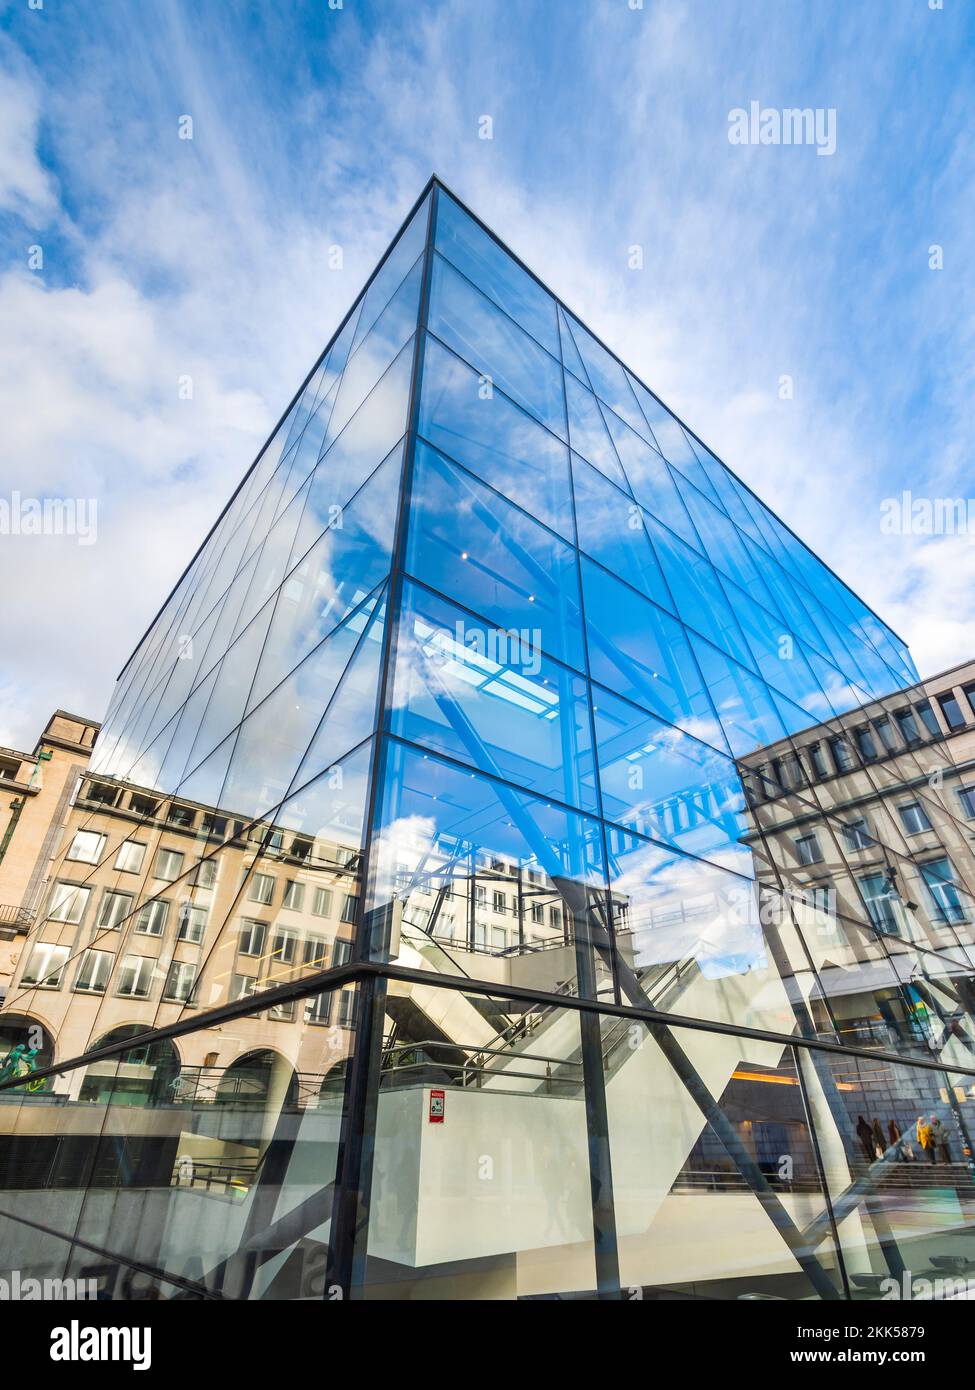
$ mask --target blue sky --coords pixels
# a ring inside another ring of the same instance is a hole
[[[99,718],[121,665],[351,301],[430,173],[435,170],[752,486],[910,642],[922,674],[975,655],[975,545],[971,536],[884,535],[880,503],[908,488],[916,498],[975,496],[973,449],[975,142],[970,116],[975,10],[966,0],[898,0],[850,6],[845,0],[603,0],[354,0],[261,4],[230,0],[114,0],[81,7],[62,1],[0,0],[0,413],[0,495],[97,497],[98,541],[83,547],[73,537],[1,538],[0,744],[28,746],[55,705]],[[765,107],[835,108],[836,149],[729,144],[729,112],[754,100]],[[193,116],[193,140],[177,138],[182,115]],[[328,247],[343,247],[343,269],[329,269]],[[493,140],[478,138],[481,116],[493,117]],[[930,246],[943,247],[943,270],[929,268]],[[631,246],[643,247],[643,270],[628,267]],[[40,246],[44,268],[28,267],[29,248]],[[184,376],[193,377],[193,400],[179,398]],[[781,377],[792,377],[793,399],[781,399]]]

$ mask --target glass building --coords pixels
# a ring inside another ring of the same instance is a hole
[[[965,1277],[975,1197],[975,973],[970,835],[957,833],[950,861],[927,845],[911,901],[905,825],[857,816],[863,799],[911,783],[912,825],[962,824],[929,762],[947,742],[904,643],[439,182],[433,180],[120,675],[89,771],[65,816],[45,901],[0,1014],[41,1036],[43,1068],[0,1080],[0,1233],[9,1264],[42,1277],[93,1279],[113,1298],[879,1298],[892,1278]]]

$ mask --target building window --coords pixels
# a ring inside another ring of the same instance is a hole
[[[904,741],[909,747],[920,741],[920,734],[916,718],[912,710],[905,708],[894,713],[894,717]]]
[[[121,997],[146,998],[150,992],[153,974],[156,964],[155,959],[134,955],[125,955],[120,963],[117,992]]]
[[[563,926],[562,917],[562,912],[561,908],[557,906],[552,906],[549,911],[549,921],[550,927],[557,931],[561,931]]]
[[[183,1003],[188,1002],[192,993],[196,978],[197,968],[195,964],[183,962],[173,961],[169,967],[162,997],[166,1000]]]
[[[165,928],[169,907],[169,901],[161,899],[156,899],[144,904],[140,909],[136,917],[134,932],[154,936],[161,936]]]
[[[858,880],[872,925],[880,932],[887,935],[898,935],[900,931],[899,916],[899,904],[891,892],[891,885],[886,875],[881,872],[864,876]]]
[[[227,818],[213,815],[209,813],[204,813],[201,822],[202,831],[210,838],[224,839],[227,829]]]
[[[507,908],[506,895],[502,892],[494,890],[492,894],[492,908],[495,913],[504,914]]]
[[[266,936],[267,923],[252,919],[243,919],[239,925],[238,948],[239,954],[247,956],[259,956],[263,953]]]
[[[861,757],[865,762],[875,760],[877,756],[877,748],[871,730],[865,726],[856,730],[854,735],[857,747]]]
[[[304,1015],[305,1022],[309,1024],[328,1025],[330,1014],[331,994],[325,992],[311,998],[305,1002]]]
[[[252,878],[248,893],[248,900],[264,905],[270,905],[273,899],[275,879],[273,875],[260,873],[255,873]]]
[[[193,885],[204,890],[209,890],[215,887],[218,874],[218,857],[212,857],[201,860],[192,872],[191,881]]]
[[[133,794],[130,799],[129,808],[133,813],[143,818],[151,819],[155,818],[158,807],[158,801],[138,794]]]
[[[208,909],[203,906],[185,902],[180,905],[177,939],[193,944],[199,944],[204,938],[208,917]]]
[[[288,880],[285,887],[283,902],[283,908],[301,912],[303,907],[305,892],[305,885],[298,880]]]
[[[312,914],[321,917],[330,917],[332,909],[332,890],[318,886],[314,891],[312,903]]]
[[[327,943],[324,938],[314,937],[308,937],[303,944],[303,964],[307,967],[320,970],[325,968],[327,949]]]
[[[82,920],[92,888],[65,882],[57,882],[54,887],[48,912],[49,920],[75,924],[79,924]]]
[[[294,1000],[288,1000],[273,1005],[268,1011],[268,1018],[273,1021],[293,1021],[295,1014],[295,1004]]]
[[[85,950],[83,955],[74,986],[75,990],[84,992],[103,993],[110,977],[114,956],[112,952],[97,950]]]
[[[21,984],[30,984],[45,988],[60,988],[64,967],[69,957],[70,949],[67,945],[61,945],[39,942],[34,947],[21,979]]]
[[[822,861],[823,858],[815,832],[799,837],[795,841],[795,846],[797,858],[800,865],[806,866]]]
[[[354,922],[359,903],[359,897],[354,894],[346,894],[344,900],[341,918],[341,922],[350,924]]]
[[[888,718],[884,717],[873,720],[875,730],[885,751],[889,753],[896,751],[897,743],[892,724]]]
[[[284,928],[279,928],[275,931],[272,941],[272,957],[281,964],[292,964],[296,958],[297,938],[297,932]]]
[[[910,835],[917,834],[932,828],[926,813],[920,802],[915,801],[901,805],[898,810],[906,834]]]
[[[829,774],[822,746],[818,743],[809,746],[808,751],[810,763],[816,776],[820,778],[826,778]]]
[[[178,879],[183,873],[184,857],[182,852],[166,849],[159,849],[156,854],[154,866],[154,875],[157,880],[172,882]]]
[[[967,819],[975,819],[975,787],[962,787],[958,789],[958,797],[964,814]]]
[[[254,977],[250,976],[232,975],[231,980],[231,1001],[236,1001],[252,997],[257,992],[258,980]]]
[[[838,773],[844,773],[853,769],[854,763],[851,751],[845,739],[837,736],[829,739],[829,744],[835,766]]]
[[[870,847],[875,843],[871,835],[865,818],[860,817],[844,823],[842,828],[847,849],[854,851],[862,850]]]
[[[535,924],[544,925],[544,906],[536,901],[531,904],[531,921]]]
[[[337,1023],[339,1027],[350,1029],[354,1026],[357,996],[355,988],[340,990],[338,997],[338,1008]]]
[[[943,857],[926,863],[920,866],[922,876],[935,908],[935,914],[941,921],[952,924],[961,923],[967,921],[967,914],[962,896],[954,877],[953,869],[947,858]]]
[[[119,848],[115,862],[115,867],[118,871],[136,873],[141,872],[143,865],[146,849],[146,844],[130,840],[125,840]]]
[[[175,803],[170,806],[167,819],[170,824],[183,828],[191,828],[195,822],[195,812],[188,807]]]
[[[89,831],[77,831],[74,837],[70,848],[65,858],[69,860],[91,864],[98,864],[107,835]]]
[[[95,782],[88,782],[85,787],[83,793],[83,799],[110,807],[115,805],[118,794],[118,789],[109,785]]]
[[[134,894],[109,890],[102,895],[96,926],[99,928],[118,929],[123,920],[129,915],[134,899]]]
[[[938,702],[948,728],[953,731],[963,727],[967,722],[959,701],[952,691],[938,696]]]
[[[932,737],[941,738],[941,730],[931,705],[929,701],[924,701],[917,704],[915,708],[927,732]]]
[[[332,959],[332,964],[333,968],[346,964],[349,960],[351,956],[351,943],[346,940],[336,940],[334,944]]]

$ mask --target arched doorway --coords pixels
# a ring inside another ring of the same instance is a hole
[[[55,1050],[53,1036],[43,1024],[29,1015],[10,1012],[0,1014],[0,1080],[9,1081],[18,1075],[25,1077],[25,1087],[31,1071],[49,1066],[53,1063]],[[21,1099],[24,1087],[16,1087],[0,1093],[0,1097]],[[39,1080],[32,1085],[31,1090],[41,1092],[49,1089],[49,1081]]]
[[[217,1086],[215,1099],[217,1103],[264,1109],[272,1105],[277,1109],[296,1107],[298,1102],[298,1082],[293,1068],[286,1058],[271,1049],[265,1048],[247,1052],[228,1065]]]
[[[167,1039],[139,1043],[139,1036],[146,1032],[144,1027],[135,1024],[116,1027],[93,1044],[93,1049],[133,1039],[131,1046],[109,1058],[89,1065],[79,1091],[79,1100],[114,1104],[143,1106],[165,1104],[174,1100],[174,1083],[180,1072],[179,1055],[172,1041]]]

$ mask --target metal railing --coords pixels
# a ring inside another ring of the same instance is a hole
[[[22,906],[7,904],[0,904],[0,927],[13,927],[27,932],[36,918],[36,911]]]
[[[486,1080],[532,1080],[545,1095],[579,1096],[582,1077],[582,1061],[523,1051],[513,1053],[510,1048],[481,1047],[438,1040],[424,1040],[392,1045],[384,1058],[380,1084],[387,1087],[411,1085],[448,1084],[463,1088],[482,1088]],[[490,1058],[505,1058],[518,1063],[538,1063],[540,1068],[528,1069],[512,1066],[490,1067]],[[557,1075],[556,1070],[570,1069],[571,1076]],[[467,1054],[458,1060],[457,1053]],[[437,1057],[437,1053],[454,1055]]]

